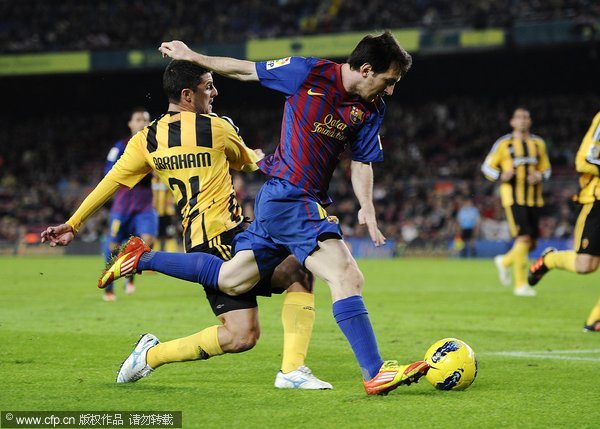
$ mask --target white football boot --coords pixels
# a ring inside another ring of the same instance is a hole
[[[504,255],[498,255],[494,258],[494,262],[498,271],[499,279],[501,284],[506,287],[510,286],[512,282],[511,274],[510,269],[503,266],[502,261]]]
[[[333,388],[331,384],[323,381],[314,376],[311,370],[305,366],[298,367],[298,369],[285,374],[281,371],[278,372],[274,384],[276,388],[283,389],[296,389],[319,390],[328,390]]]
[[[536,290],[527,284],[525,284],[518,287],[513,290],[513,294],[516,296],[525,297],[533,297],[537,295],[537,294]]]
[[[153,370],[147,363],[147,353],[150,348],[156,345],[160,342],[156,336],[147,333],[142,335],[136,344],[134,349],[132,352],[121,365],[116,380],[117,383],[121,383],[134,382],[150,374]]]

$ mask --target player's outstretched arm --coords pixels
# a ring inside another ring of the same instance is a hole
[[[372,198],[373,192],[373,171],[370,163],[366,163],[355,161],[351,161],[351,178],[353,189],[359,201],[361,208],[358,213],[359,224],[367,226],[371,240],[376,247],[384,244],[386,239],[378,228],[376,216]]]
[[[244,81],[259,81],[258,76],[256,71],[256,67],[254,62],[227,57],[215,57],[200,54],[192,50],[184,43],[180,41],[175,40],[168,42],[163,42],[158,49],[162,54],[164,58],[169,57],[176,60],[181,60],[190,61],[195,63],[218,74],[234,79]]]
[[[49,227],[41,233],[41,242],[43,243],[49,241],[51,247],[62,246],[66,246],[70,244],[74,237],[74,232],[72,226],[67,224],[60,224],[62,225],[53,226]]]

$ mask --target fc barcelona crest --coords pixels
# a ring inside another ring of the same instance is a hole
[[[355,106],[354,105],[351,109],[350,114],[350,119],[353,124],[359,124],[363,122],[364,118],[364,111],[363,111]]]

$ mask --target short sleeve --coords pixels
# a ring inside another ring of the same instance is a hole
[[[362,162],[379,162],[383,161],[383,150],[379,133],[379,131],[383,116],[374,113],[370,118],[371,120],[367,122],[359,132],[357,137],[351,145],[351,157],[353,161]]]
[[[293,57],[289,57],[281,59],[265,61],[256,63],[256,69],[261,85],[266,87],[283,93],[287,95],[291,95],[295,94],[303,83],[318,60],[315,58]]]

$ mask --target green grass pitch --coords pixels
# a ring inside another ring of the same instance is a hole
[[[366,397],[360,382],[360,373],[349,347],[333,320],[329,293],[324,283],[317,283],[317,317],[307,363],[317,375],[335,385],[332,391],[279,391],[272,386],[280,363],[282,343],[280,316],[282,296],[260,299],[261,339],[255,349],[242,354],[217,357],[209,360],[163,366],[150,377],[128,386],[113,383],[117,369],[141,333],[152,332],[163,341],[191,334],[216,323],[199,286],[150,273],[137,278],[137,293],[126,297],[119,283],[117,302],[105,303],[95,285],[103,261],[98,257],[1,257],[0,268],[0,410],[68,411],[83,410],[129,411],[154,410],[182,410],[184,428],[509,428],[591,428],[600,425],[600,334],[582,333],[582,323],[600,295],[600,277],[553,272],[539,284],[536,298],[518,298],[499,285],[492,260],[397,259],[359,261],[366,278],[364,296],[384,358],[408,362],[422,358],[430,343],[445,337],[458,337],[471,345],[479,358],[479,374],[473,385],[464,392],[437,392],[424,379],[417,385],[401,387],[386,397]]]

